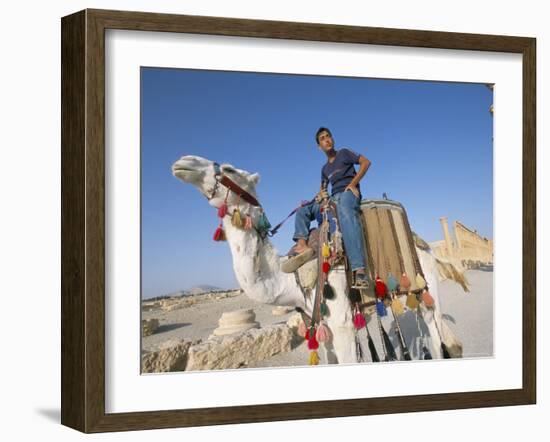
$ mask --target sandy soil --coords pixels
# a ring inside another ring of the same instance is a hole
[[[262,327],[279,323],[285,323],[294,313],[290,313],[280,316],[273,315],[274,306],[264,305],[249,299],[243,293],[233,292],[223,297],[212,295],[195,295],[185,298],[193,300],[193,304],[183,308],[167,312],[157,309],[143,312],[142,319],[158,318],[160,326],[156,333],[142,339],[142,350],[147,351],[158,349],[159,345],[168,340],[176,338],[190,340],[207,339],[218,325],[218,321],[223,312],[247,308],[253,308],[256,314],[256,319]],[[493,350],[493,275],[491,271],[470,270],[465,273],[471,285],[471,292],[465,294],[460,286],[451,281],[440,282],[440,300],[443,317],[449,326],[462,342],[464,357],[483,357],[492,356]],[[293,343],[293,351],[277,355],[254,366],[258,367],[293,366],[307,365],[308,353],[306,342],[299,338]],[[400,320],[404,335],[417,327],[413,313],[408,311]],[[369,323],[368,327],[380,354],[382,354],[379,336],[376,332],[376,324]],[[390,337],[397,349],[397,338],[391,334],[391,317],[387,316],[384,322],[384,328],[390,333]],[[364,330],[358,333],[363,347],[367,354],[366,335]],[[365,360],[369,362],[370,356],[365,353]]]

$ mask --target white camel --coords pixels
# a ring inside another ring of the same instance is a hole
[[[245,294],[251,299],[266,304],[299,307],[311,316],[314,296],[305,297],[293,274],[283,273],[280,268],[282,260],[268,238],[262,239],[255,230],[245,230],[237,228],[232,225],[230,216],[225,216],[222,221],[227,241],[231,250],[236,277]],[[259,215],[261,210],[245,202],[219,182],[220,173],[226,176],[244,190],[257,199],[256,187],[260,175],[236,168],[229,164],[219,165],[212,161],[196,156],[184,156],[173,164],[172,171],[174,176],[196,187],[214,208],[219,208],[226,200],[229,215],[237,204],[242,210],[250,214],[253,219]],[[329,272],[329,282],[335,294],[334,298],[326,301],[330,314],[325,320],[331,332],[332,339],[324,343],[325,359],[328,363],[357,363],[356,342],[356,332],[353,322],[353,316],[348,299],[346,277],[343,267],[336,267]],[[417,253],[435,304],[435,309],[427,309],[423,307],[426,335],[422,338],[415,322],[415,327],[407,326],[404,319],[409,345],[413,359],[420,359],[421,339],[425,340],[433,358],[442,358],[440,335],[448,347],[456,353],[461,353],[461,344],[441,319],[438,291],[438,265],[441,264],[434,255],[417,247]]]

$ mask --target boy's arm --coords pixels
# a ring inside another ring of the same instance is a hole
[[[359,164],[360,166],[359,170],[348,186],[346,187],[345,191],[349,189],[351,191],[359,198],[359,193],[357,189],[357,186],[361,179],[363,178],[371,164],[370,160],[363,156],[364,155],[359,155]]]

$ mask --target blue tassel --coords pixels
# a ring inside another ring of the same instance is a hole
[[[377,314],[381,317],[383,317],[387,315],[387,310],[385,305],[384,302],[378,301],[376,302],[376,306]]]
[[[387,282],[387,286],[390,292],[397,290],[398,282],[394,276],[390,273],[389,274]]]

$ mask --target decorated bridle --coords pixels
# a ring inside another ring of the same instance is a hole
[[[220,185],[226,186],[227,190],[223,204],[218,209],[218,216],[220,219],[220,223],[213,236],[214,241],[221,241],[226,240],[225,232],[222,223],[223,219],[228,213],[227,201],[231,191],[238,196],[238,202],[231,215],[231,219],[232,225],[240,229],[249,230],[254,228],[263,240],[269,233],[271,225],[268,220],[260,204],[256,198],[228,177],[222,173],[220,166],[217,162],[214,162],[215,178],[215,184],[209,196],[206,196],[209,201],[215,197]],[[243,218],[240,210],[239,205],[241,199],[253,206],[259,208],[260,215],[253,224],[252,218],[249,211]]]
[[[304,201],[297,207],[291,211],[289,215],[272,229],[270,224],[261,205],[256,198],[228,177],[222,173],[219,163],[215,162],[213,163],[215,174],[215,183],[210,195],[206,197],[209,201],[215,197],[220,185],[226,186],[227,190],[224,202],[218,209],[218,216],[220,219],[220,223],[214,234],[213,239],[216,241],[222,241],[226,239],[222,223],[223,218],[228,214],[227,199],[231,191],[238,196],[239,201],[231,216],[232,226],[246,230],[255,229],[263,240],[267,236],[274,236],[282,225],[301,207],[313,203],[315,199],[308,201]],[[241,199],[260,210],[260,215],[253,224],[250,212],[246,214],[243,219],[239,206],[240,199]]]

